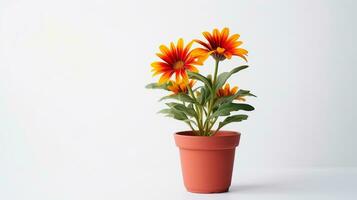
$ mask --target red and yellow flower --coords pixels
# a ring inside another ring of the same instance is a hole
[[[170,81],[170,83],[167,87],[167,89],[171,91],[175,94],[182,93],[187,93],[188,91],[187,85],[182,79],[180,80],[174,81]],[[191,89],[195,83],[195,81],[191,80],[188,83],[188,85]]]
[[[225,86],[219,89],[218,90],[216,94],[217,97],[222,97],[231,96],[235,95],[238,91],[238,87],[236,86],[231,89],[229,84],[227,84],[229,83],[225,84]],[[241,101],[245,101],[245,98],[241,96],[238,96],[234,99]]]
[[[184,41],[180,38],[178,41],[176,46],[172,41],[170,44],[170,48],[162,44],[159,48],[161,52],[156,54],[163,61],[154,62],[151,64],[152,68],[153,76],[161,74],[159,81],[159,85],[169,81],[174,74],[177,82],[180,78],[187,83],[188,79],[187,75],[186,70],[194,72],[198,72],[197,65],[203,65],[202,57],[204,54],[197,53],[193,55],[190,49],[192,45],[193,41],[188,44],[184,47]]]
[[[229,35],[229,29],[227,28],[223,28],[222,31],[217,30],[219,29],[214,29],[212,33],[212,34],[208,32],[203,32],[204,37],[206,38],[208,42],[204,42],[200,40],[193,40],[201,45],[205,48],[198,48],[194,50],[194,54],[203,55],[201,54],[211,55],[217,60],[231,59],[232,56],[238,56],[242,58],[246,61],[248,61],[246,57],[248,53],[248,51],[242,48],[238,48],[242,43],[242,41],[238,41],[238,40],[240,36],[239,34],[234,34],[230,36]]]

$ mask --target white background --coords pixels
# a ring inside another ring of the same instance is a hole
[[[356,3],[352,1],[307,1],[255,1],[134,1],[104,0],[20,1],[0,0],[0,199],[126,199],[155,199],[165,190],[167,199],[173,195],[186,195],[181,180],[178,152],[173,140],[173,133],[188,128],[183,124],[155,113],[164,106],[156,101],[165,93],[144,89],[145,85],[158,79],[151,77],[150,63],[156,60],[155,54],[160,44],[167,44],[182,37],[187,41],[196,38],[202,38],[201,32],[227,26],[235,33],[239,33],[244,43],[243,47],[249,50],[249,68],[235,77],[231,84],[250,90],[259,97],[247,101],[257,108],[245,122],[230,125],[225,128],[243,133],[237,153],[233,186],[252,178],[249,173],[254,174],[256,183],[262,180],[254,170],[268,170],[268,178],[276,178],[274,174],[282,170],[325,169],[341,169],[357,167],[356,126],[355,121],[357,117],[355,80],[357,62],[356,49],[357,42]],[[243,63],[237,57],[221,65],[220,69],[225,71]],[[213,71],[213,61],[209,60],[201,71],[206,73]],[[128,193],[135,194],[132,198],[126,197]],[[147,197],[144,191],[152,191]]]

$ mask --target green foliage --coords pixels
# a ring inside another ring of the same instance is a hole
[[[188,95],[183,93],[178,93],[180,94],[172,94],[164,97],[159,100],[160,101],[170,99],[178,100],[179,101],[192,103],[196,103],[196,101]]]
[[[224,126],[230,123],[235,122],[239,122],[245,120],[247,120],[248,116],[246,115],[241,114],[239,115],[234,115],[226,118],[221,122],[220,122],[218,126],[218,130]]]
[[[243,97],[250,96],[257,97],[253,94],[249,92],[251,91],[247,90],[243,90],[239,89],[237,93],[231,96],[218,97],[216,101],[215,102],[215,106],[216,106],[226,103],[231,102],[239,97]]]
[[[145,88],[150,89],[161,89],[168,90],[168,89],[167,87],[171,84],[169,83],[160,84],[156,83],[151,83],[145,86],[147,87]]]
[[[189,118],[183,113],[183,112],[175,110],[176,109],[166,108],[168,109],[163,109],[160,111],[159,112],[159,113],[166,114],[166,116],[176,118],[174,119],[181,120],[185,120]]]
[[[188,116],[195,117],[197,117],[197,114],[193,108],[194,107],[187,107],[183,104],[172,102],[168,103],[165,104],[171,108],[171,109],[182,112],[183,113]]]
[[[230,77],[234,74],[244,69],[248,68],[248,65],[242,65],[244,66],[240,66],[233,69],[229,72],[224,72],[219,75],[218,74],[217,80],[217,84],[216,82],[215,88],[216,90],[222,87],[223,87],[223,86]]]
[[[226,125],[235,122],[240,122],[247,119],[249,117],[244,114],[235,114],[235,112],[242,111],[253,111],[254,107],[248,104],[235,102],[237,98],[248,97],[257,97],[249,91],[240,89],[236,94],[229,96],[218,97],[216,93],[218,89],[222,88],[227,81],[231,76],[248,67],[246,64],[235,68],[228,72],[223,72],[217,76],[217,72],[215,70],[215,78],[211,75],[205,76],[201,74],[193,72],[187,72],[190,79],[198,80],[194,88],[189,88],[188,92],[186,93],[171,94],[160,99],[160,101],[167,100],[174,100],[174,102],[166,102],[167,107],[159,112],[167,116],[187,123],[194,132],[195,133],[202,136],[208,136],[212,135]],[[151,89],[158,89],[169,90],[168,87],[172,83],[168,83],[160,85],[156,83],[151,83],[145,87]],[[212,131],[216,122],[220,120],[220,118],[224,118],[223,121],[219,122],[216,128],[216,131]],[[218,68],[218,60],[217,62],[217,70]]]
[[[187,73],[188,73],[189,78],[196,80],[198,80],[204,83],[206,87],[210,88],[210,89],[212,88],[212,84],[211,80],[198,73],[188,71]]]
[[[248,104],[238,103],[234,103],[228,102],[230,103],[226,103],[219,106],[218,107],[213,114],[209,117],[212,118],[222,116],[227,116],[231,114],[231,112],[236,111],[242,110],[245,111],[253,111],[254,109],[254,107]]]
[[[211,94],[210,89],[209,91],[208,87],[204,86],[205,87],[201,87],[200,91],[197,95],[197,102],[201,105],[206,105],[206,103],[210,100]]]

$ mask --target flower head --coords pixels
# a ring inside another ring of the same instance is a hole
[[[217,94],[216,92],[217,97],[221,97],[232,96],[236,94],[238,90],[238,87],[236,86],[231,89],[229,84],[227,84],[229,83],[225,84],[225,86],[219,89],[218,88]],[[235,98],[236,100],[245,101],[245,97],[244,99],[242,96],[238,96]]]
[[[199,72],[195,65],[203,65],[202,59],[199,59],[204,55],[197,53],[193,56],[192,51],[190,51],[193,41],[186,46],[184,46],[184,41],[180,38],[178,41],[176,46],[172,41],[169,48],[163,44],[159,48],[161,52],[156,54],[163,61],[154,62],[151,64],[152,68],[152,72],[154,72],[153,76],[160,74],[162,75],[159,80],[159,84],[161,84],[169,81],[172,75],[176,75],[176,81],[182,78],[184,82],[189,80],[186,71],[186,70],[194,72]]]
[[[180,80],[174,81],[170,81],[170,85],[167,88],[175,94],[182,93],[187,93],[188,91],[187,85],[182,79]],[[195,81],[191,80],[188,82],[188,86],[192,88],[195,83]]]
[[[230,59],[233,55],[238,56],[242,58],[246,61],[247,61],[246,57],[248,53],[248,51],[242,48],[238,48],[242,43],[242,41],[238,41],[238,40],[240,36],[239,34],[234,34],[230,36],[229,35],[229,29],[227,28],[223,28],[221,32],[217,29],[213,30],[212,34],[208,32],[203,32],[204,37],[206,38],[208,42],[204,42],[200,40],[194,40],[198,43],[200,44],[205,48],[197,48],[194,50],[194,54],[198,54],[202,55],[204,53],[207,55],[211,55],[216,59],[220,60],[224,60],[226,58]]]

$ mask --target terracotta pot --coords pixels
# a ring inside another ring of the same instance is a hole
[[[174,135],[176,144],[179,148],[180,152],[181,164],[185,188],[190,192],[199,193],[214,193],[227,192],[231,184],[231,180],[236,146],[238,146],[240,138],[240,133],[231,131],[219,131],[215,136],[194,136],[192,131],[185,131],[183,132],[179,132]]]

